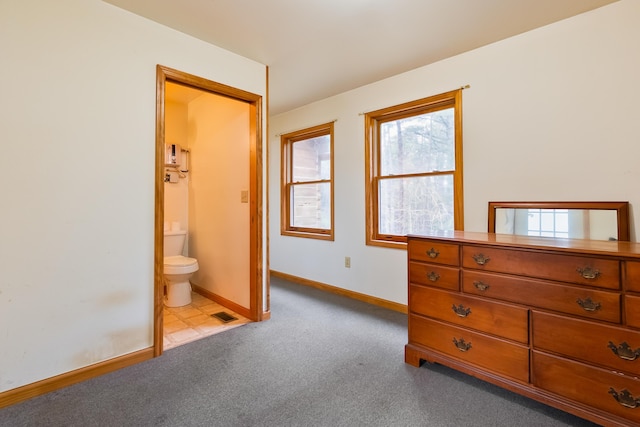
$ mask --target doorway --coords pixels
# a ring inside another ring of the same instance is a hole
[[[165,219],[165,144],[173,142],[165,140],[165,99],[167,91],[167,84],[175,84],[218,96],[244,104],[248,110],[247,130],[249,135],[248,145],[242,160],[249,164],[248,188],[238,193],[238,202],[248,203],[248,219],[242,227],[248,230],[248,251],[244,256],[248,257],[248,306],[244,308],[242,314],[254,322],[263,320],[263,293],[265,279],[263,275],[263,251],[262,186],[262,97],[248,92],[182,72],[158,65],[156,84],[156,147],[154,259],[154,355],[159,356],[163,350],[163,306],[164,294],[163,271],[163,246]],[[207,262],[202,259],[199,263]]]

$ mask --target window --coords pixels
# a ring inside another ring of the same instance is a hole
[[[365,114],[366,161],[366,174],[367,244],[393,247],[406,246],[406,234],[432,234],[437,232],[463,229],[462,148],[461,121],[461,89],[454,91]]]
[[[330,240],[334,240],[333,217],[333,122],[326,124],[282,135],[281,140],[282,147],[281,220],[281,234],[286,235]]]
[[[528,216],[527,227],[528,225],[527,235],[532,236],[559,237],[568,239],[570,230],[569,209],[528,209]]]

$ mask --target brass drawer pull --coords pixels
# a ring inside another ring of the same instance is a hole
[[[464,318],[468,316],[471,312],[471,308],[466,308],[461,304],[460,303],[457,307],[454,303],[452,307],[452,309],[457,316]]]
[[[627,342],[623,342],[617,346],[611,341],[609,341],[608,346],[612,351],[615,354],[621,359],[626,360],[633,361],[637,359],[640,355],[640,348],[633,350]]]
[[[600,275],[601,273],[596,269],[591,268],[593,267],[588,267],[582,268],[578,267],[576,270],[583,278],[593,280],[597,279]]]
[[[472,257],[478,265],[486,265],[490,260],[490,258],[481,253],[479,254],[474,254]]]
[[[439,280],[440,276],[439,274],[433,271],[427,274],[428,279],[433,282],[435,282]]]
[[[490,287],[490,285],[482,282],[483,281],[474,281],[473,284],[478,290],[483,292],[489,289]]]
[[[453,342],[458,349],[462,352],[465,352],[469,350],[472,346],[470,342],[469,343],[465,342],[464,337],[459,340],[457,340],[454,336],[453,341]]]
[[[431,259],[436,258],[439,254],[439,252],[435,249],[432,247],[430,250],[426,251],[426,253]]]
[[[608,393],[612,395],[617,402],[621,405],[625,407],[634,409],[640,406],[640,399],[634,398],[631,394],[627,389],[623,389],[622,391],[618,392],[611,386]]]
[[[590,297],[587,297],[587,298],[583,300],[579,298],[576,301],[585,311],[590,312],[594,312],[600,309],[601,307],[601,303],[592,301]]]

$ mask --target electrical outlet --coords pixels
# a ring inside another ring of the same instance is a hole
[[[344,263],[346,268],[350,268],[351,266],[351,261],[350,257],[346,256],[348,257],[345,257]]]

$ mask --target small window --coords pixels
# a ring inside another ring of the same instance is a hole
[[[366,174],[367,244],[394,247],[405,247],[407,234],[418,234],[427,235],[446,231],[463,230],[462,151],[461,119],[461,89],[443,94],[365,114],[366,159]]]
[[[281,139],[282,149],[281,200],[282,204],[281,213],[281,234],[285,235],[330,240],[334,240],[333,215],[333,122],[326,124],[282,135]]]
[[[532,236],[557,237],[564,238],[568,238],[570,233],[569,209],[528,209],[527,235]]]

